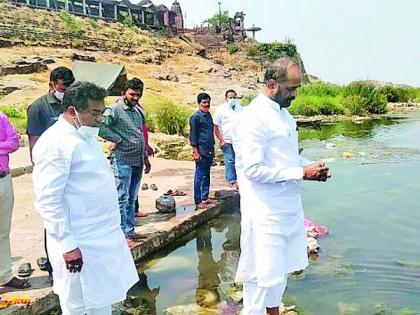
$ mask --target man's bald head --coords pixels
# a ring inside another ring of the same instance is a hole
[[[294,76],[298,73],[302,76],[300,68],[298,64],[292,60],[284,57],[274,60],[267,69],[264,76],[264,80],[266,84],[271,80],[273,80],[279,83],[283,83],[287,81],[289,72],[293,72]]]
[[[268,97],[279,104],[282,107],[289,107],[296,96],[297,89],[301,86],[303,76],[300,68],[298,64],[292,60],[287,58],[279,58],[272,62],[266,71],[264,76],[265,86],[263,93]]]

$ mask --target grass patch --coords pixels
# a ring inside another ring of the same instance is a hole
[[[73,34],[79,36],[83,35],[84,32],[81,23],[72,15],[68,12],[67,11],[63,11],[59,13],[59,16],[63,23],[65,31]]]
[[[230,54],[234,54],[239,51],[239,46],[238,48],[237,44],[233,43],[234,44],[229,44],[227,48],[228,48],[228,51]]]
[[[240,101],[241,106],[248,106],[251,102],[257,95],[258,94],[246,94],[248,95],[244,95]]]
[[[2,112],[8,117],[10,121],[17,130],[21,134],[26,132],[27,124],[27,120],[26,111],[18,106],[13,106],[8,105],[4,106],[0,106],[0,111]]]
[[[302,94],[297,97],[293,102],[289,110],[292,115],[314,116],[317,115],[336,115],[345,113],[345,108],[341,104],[342,96],[322,96],[308,95]]]
[[[165,133],[172,135],[176,134],[181,135],[186,135],[186,128],[188,125],[190,116],[193,114],[189,107],[180,105],[174,105],[171,101],[167,100],[156,106],[155,111],[149,111],[148,113],[149,117],[153,117],[152,120],[153,124],[156,125],[159,131]]]

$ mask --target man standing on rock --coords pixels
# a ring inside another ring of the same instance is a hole
[[[32,151],[37,141],[42,134],[57,121],[59,116],[63,111],[62,104],[64,93],[67,89],[75,80],[75,79],[71,70],[65,67],[59,67],[51,71],[50,75],[49,92],[36,100],[27,108],[27,133],[29,142],[30,156],[32,161]],[[46,242],[46,236],[44,230],[44,244],[47,257],[46,261],[44,263],[44,268],[49,274],[50,281],[52,281],[52,268],[48,258],[48,254]]]
[[[193,151],[193,157],[196,164],[194,183],[194,200],[197,208],[201,209],[214,202],[209,198],[210,180],[210,171],[214,156],[214,138],[213,131],[214,127],[212,117],[209,111],[210,107],[211,97],[206,93],[200,93],[197,97],[197,101],[199,105],[199,109],[194,113],[189,122],[190,128],[190,141]]]
[[[13,276],[11,268],[12,266],[10,240],[9,238],[11,226],[12,213],[14,201],[12,178],[9,166],[9,154],[15,151],[19,148],[19,136],[15,128],[9,121],[7,117],[4,113],[0,112],[0,287],[4,286],[19,289],[24,289],[30,287],[29,281],[21,280]]]
[[[138,109],[138,104],[143,92],[143,82],[136,77],[126,82],[123,91],[124,95],[120,100],[105,111],[103,121],[100,127],[100,136],[104,139],[111,142],[111,163],[114,174],[117,187],[121,218],[121,227],[127,239],[133,241],[143,238],[142,235],[135,233],[135,203],[139,192],[139,188],[144,166],[144,171],[146,174],[150,172],[151,167],[146,149],[144,135],[143,136],[144,117]]]
[[[34,148],[33,155],[34,166],[33,177],[35,196],[35,207],[42,217],[47,234],[50,257],[54,278],[54,292],[59,296],[61,308],[64,315],[112,315],[111,305],[125,299],[127,291],[139,280],[133,259],[121,230],[117,191],[105,156],[96,140],[98,133],[104,107],[105,90],[91,83],[85,82],[75,82],[65,93],[63,103],[64,112],[55,124],[42,135]]]
[[[233,143],[236,154],[239,185],[241,189],[241,255],[238,267],[236,281],[244,280],[244,314],[248,315],[279,314],[279,306],[286,287],[288,274],[306,268],[308,263],[307,254],[307,240],[304,225],[302,202],[298,189],[300,180],[326,181],[330,177],[328,169],[323,162],[313,163],[299,156],[297,124],[287,110],[295,96],[297,89],[301,86],[302,74],[300,67],[294,62],[286,58],[282,58],[273,62],[265,73],[265,86],[263,90],[239,116],[233,135]]]
[[[233,90],[228,90],[225,94],[226,103],[219,106],[216,110],[214,121],[214,128],[215,134],[219,141],[220,147],[224,155],[225,169],[225,180],[231,188],[238,190],[236,169],[235,168],[235,153],[232,144],[232,138],[231,134],[235,119],[242,110],[242,106],[237,102],[237,93]]]

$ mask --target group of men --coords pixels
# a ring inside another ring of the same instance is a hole
[[[35,194],[35,206],[44,221],[46,240],[54,281],[54,292],[58,294],[63,314],[77,315],[86,314],[111,314],[111,305],[124,299],[129,288],[138,281],[138,275],[128,246],[129,242],[143,237],[134,232],[135,218],[135,204],[142,174],[151,170],[148,154],[154,154],[147,142],[147,129],[143,110],[139,103],[144,87],[142,81],[135,78],[126,83],[122,96],[111,107],[105,108],[106,91],[92,83],[75,81],[70,69],[58,68],[51,72],[49,93],[34,102],[28,109],[28,129],[31,157],[34,164],[33,179]],[[215,202],[209,198],[210,170],[214,156],[215,134],[225,157],[225,178],[230,187],[241,190],[241,253],[236,280],[244,282],[244,314],[279,314],[279,308],[289,273],[303,269],[307,266],[306,237],[304,228],[302,203],[298,190],[298,180],[326,181],[331,175],[323,162],[310,162],[299,155],[296,123],[287,110],[302,82],[302,73],[298,65],[289,59],[283,58],[273,62],[265,74],[265,87],[245,110],[238,104],[236,91],[228,90],[225,95],[227,101],[216,110],[214,121],[209,111],[211,98],[207,93],[201,93],[196,97],[199,108],[190,119],[190,140],[196,167],[194,182],[194,201],[199,209]],[[0,285],[23,289],[30,286],[27,281],[12,277],[9,234],[13,202],[13,191],[8,159],[8,155],[19,148],[19,136],[4,114],[0,114],[0,270]],[[112,174],[109,170],[107,159],[96,140],[98,136],[110,142]]]

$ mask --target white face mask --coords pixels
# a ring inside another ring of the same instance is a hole
[[[64,92],[54,91],[54,95],[59,101],[63,101],[64,96]]]
[[[76,123],[77,130],[82,137],[87,140],[97,139],[96,138],[99,133],[99,127],[85,126],[81,123],[77,111],[75,111],[76,118],[77,118],[78,127]]]
[[[228,99],[228,103],[230,107],[234,108],[237,104],[237,100],[232,98],[233,99]]]

